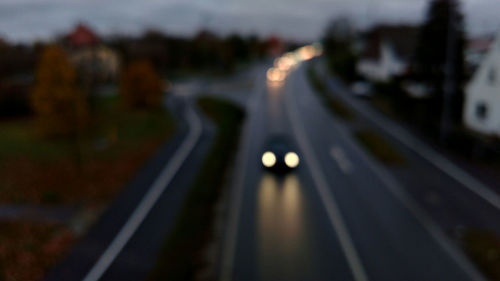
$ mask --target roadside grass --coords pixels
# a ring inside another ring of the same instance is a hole
[[[363,129],[355,132],[355,139],[371,154],[378,160],[383,163],[387,165],[401,165],[406,164],[407,160],[404,155],[387,140],[382,136],[376,132],[368,129]]]
[[[370,99],[370,103],[378,110],[384,114],[389,117],[397,120],[400,119],[396,112],[394,110],[390,101],[386,97],[379,95],[375,95]]]
[[[404,164],[408,161],[403,154],[387,140],[376,132],[368,129],[360,129],[355,132],[355,139],[370,153],[379,161],[387,165],[400,165]],[[315,71],[314,67],[310,64],[307,69],[307,75],[310,82],[324,103],[325,103],[332,113],[341,118],[348,121],[353,121],[356,117],[355,113],[345,104],[328,93],[328,88]]]
[[[464,233],[462,240],[462,246],[465,252],[471,260],[488,279],[494,281],[500,280],[500,237],[492,231],[472,229],[467,229]]]
[[[330,109],[338,116],[345,120],[352,120],[354,119],[354,115],[353,111],[342,102],[341,102],[337,99],[330,99],[328,104]]]
[[[66,156],[69,147],[68,143],[60,140],[49,141],[38,136],[33,129],[35,125],[32,119],[24,118],[26,119],[20,119],[4,121],[0,121],[0,162],[7,158],[23,156],[35,159],[52,159]]]
[[[307,71],[307,76],[311,85],[315,91],[319,96],[328,109],[338,117],[342,119],[347,121],[351,121],[355,119],[355,113],[346,105],[338,99],[333,97],[328,91],[328,89],[324,81],[321,80],[321,79],[315,70],[312,64],[309,64]]]
[[[54,139],[44,137],[36,131],[35,120],[29,118],[4,120],[0,121],[0,204],[22,204],[70,206],[77,206],[86,213],[92,214],[85,223],[84,228],[92,223],[106,204],[111,201],[124,185],[137,171],[144,162],[171,136],[175,129],[175,124],[172,116],[164,110],[134,111],[126,110],[120,106],[117,97],[98,99],[89,127],[82,133],[78,143],[68,139]],[[70,248],[78,236],[74,228],[68,225],[46,221],[36,221],[12,220],[0,222],[0,280],[14,280],[18,281],[41,280],[48,269],[56,263]]]
[[[39,223],[23,221],[21,222],[0,222],[0,254],[0,280],[42,280],[46,271],[62,257],[73,242],[75,238],[69,229],[62,224],[54,223]]]
[[[104,98],[100,100],[88,129],[84,132],[78,142],[68,139],[49,139],[38,134],[34,119],[19,119],[0,121],[0,177],[2,181],[0,192],[0,203],[47,204],[76,204],[89,202],[100,204],[107,202],[135,172],[173,132],[175,128],[174,120],[167,111],[161,110],[128,111],[120,107],[116,98]]]
[[[210,97],[199,98],[198,105],[208,117],[212,119],[217,128],[217,134],[215,140],[202,165],[183,203],[181,211],[174,228],[167,238],[153,271],[148,280],[196,280],[197,276],[205,266],[204,251],[211,238],[211,230],[214,218],[215,206],[224,188],[224,180],[230,169],[229,165],[235,153],[239,139],[241,124],[244,118],[244,111],[239,107],[227,101]]]

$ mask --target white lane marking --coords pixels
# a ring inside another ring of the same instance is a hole
[[[347,157],[341,147],[337,146],[333,146],[330,151],[330,155],[334,158],[338,165],[345,174],[350,174],[352,170],[352,166],[351,162]]]
[[[381,120],[379,116],[366,110],[362,110],[358,104],[350,99],[340,95],[344,101],[348,103],[360,113],[372,121],[380,128],[407,147],[415,152],[423,158],[468,189],[496,208],[500,210],[500,196],[495,192],[472,176],[464,170],[460,168],[443,156],[423,143],[416,139],[403,129],[385,120]],[[347,91],[341,87],[340,88],[343,92]]]
[[[103,253],[82,281],[96,281],[100,279],[127,243],[144,220],[159,198],[171,181],[194,148],[202,133],[202,125],[200,120],[193,111],[188,107],[186,114],[190,129],[186,139],[175,153],[171,159],[158,176],[126,222],[112,241],[108,247]]]
[[[451,242],[441,230],[439,226],[419,205],[393,177],[390,173],[380,166],[373,162],[373,160],[362,150],[354,143],[347,132],[342,128],[334,124],[339,136],[343,138],[350,147],[366,164],[382,181],[389,191],[394,194],[397,199],[408,209],[419,222],[430,234],[433,238],[454,260],[472,280],[482,281],[486,280],[484,278],[470,262],[461,251],[457,249],[455,245]]]
[[[234,263],[239,221],[240,216],[246,169],[250,150],[251,138],[250,123],[246,122],[244,134],[242,135],[243,139],[242,152],[238,157],[236,163],[242,163],[235,177],[235,188],[231,197],[233,200],[230,208],[231,211],[227,227],[225,243],[223,247],[222,260],[220,278],[221,281],[231,281],[234,267]],[[247,102],[247,112],[252,112],[257,109],[258,101],[265,92],[262,88],[256,87],[257,91]],[[256,81],[256,85],[260,85],[258,80],[266,79],[257,74]]]
[[[353,143],[347,139],[346,141],[357,153],[369,167],[382,181],[387,188],[394,194],[413,215],[438,243],[455,261],[472,280],[485,280],[464,255],[453,245],[442,231],[438,225],[418,204],[399,184],[386,170],[373,163],[371,159]],[[343,132],[339,134],[346,139],[347,137]],[[342,129],[338,128],[338,132]]]
[[[303,123],[301,123],[296,105],[292,105],[292,97],[285,98],[287,110],[292,126],[293,131],[295,135],[303,153],[314,182],[326,211],[333,228],[337,235],[342,249],[352,273],[355,281],[367,281],[369,280],[363,265],[348,231],[337,203],[333,195],[329,190],[329,188],[321,169],[306,137],[303,127],[298,125]]]

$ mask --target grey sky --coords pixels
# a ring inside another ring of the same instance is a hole
[[[156,28],[175,34],[192,34],[202,26],[224,34],[233,32],[256,33],[261,35],[278,34],[287,38],[312,40],[319,36],[328,20],[339,15],[349,16],[361,27],[377,22],[418,22],[422,20],[429,0],[246,0],[0,0],[0,36],[13,40],[30,40],[40,38],[44,39],[66,31],[77,22],[82,21],[87,22],[103,33],[136,33],[146,28]],[[500,0],[462,0],[463,11],[465,11],[468,31],[474,34],[493,31],[500,27]]]

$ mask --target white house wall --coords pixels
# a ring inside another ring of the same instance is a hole
[[[464,122],[467,127],[485,134],[500,136],[500,37],[497,37],[495,42],[479,67],[466,89],[466,93],[464,111]],[[486,109],[486,114],[482,117],[479,111],[482,104]]]
[[[384,43],[381,47],[381,52],[379,60],[367,59],[362,59],[358,62],[357,67],[357,71],[362,75],[368,79],[374,81],[386,82],[390,80],[394,76],[402,74],[406,68],[406,63],[398,59],[393,50],[390,44]]]

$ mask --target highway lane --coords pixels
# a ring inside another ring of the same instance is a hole
[[[234,250],[222,258],[231,261],[231,268],[222,268],[222,279],[241,280],[353,280],[352,274],[344,257],[335,232],[330,225],[328,218],[320,199],[313,186],[313,181],[307,170],[301,167],[294,173],[281,178],[263,171],[260,164],[260,159],[267,137],[278,134],[286,134],[293,141],[290,124],[287,118],[282,97],[283,93],[280,86],[266,85],[265,68],[257,76],[254,97],[249,104],[248,123],[245,137],[249,138],[248,147],[241,148],[246,153],[245,161],[237,164],[245,169],[242,184],[241,204],[236,225],[237,231]]]
[[[257,87],[256,97],[251,104],[246,137],[252,138],[247,147],[242,148],[246,155],[244,163],[239,163],[244,170],[240,196],[234,195],[232,199],[240,204],[235,210],[237,218],[233,226],[236,230],[227,232],[226,239],[235,237],[234,246],[224,253],[220,280],[483,280],[475,269],[420,209],[380,167],[360,149],[332,116],[323,107],[307,83],[303,66],[287,78],[285,84],[278,87]],[[260,157],[266,137],[276,133],[287,134],[300,150],[302,156],[306,152],[313,155],[302,157],[303,163],[296,172],[284,178],[278,178],[261,170]],[[262,84],[266,77],[261,74]]]
[[[332,192],[337,199],[354,243],[368,275],[372,280],[464,280],[481,279],[480,275],[428,217],[405,192],[396,181],[358,147],[352,137],[329,112],[324,109],[315,95],[311,90],[306,79],[304,68],[301,68],[288,79],[291,83],[286,91],[294,94],[288,95],[290,107],[296,106],[302,124],[316,124],[303,126],[329,183]],[[349,168],[344,168],[347,161]]]
[[[143,280],[154,265],[156,256],[162,245],[168,232],[172,227],[185,194],[193,178],[192,175],[199,167],[203,158],[209,147],[214,135],[214,131],[212,125],[203,119],[202,134],[195,147],[189,154],[178,172],[173,178],[168,187],[160,196],[147,216],[124,246],[110,265],[99,280]],[[116,238],[119,232],[126,223],[130,221],[131,215],[144,197],[149,188],[158,177],[164,167],[173,157],[185,141],[189,130],[188,125],[184,119],[180,117],[176,135],[146,164],[117,197],[86,235],[70,252],[67,257],[48,274],[46,280],[83,280],[106,250]],[[185,108],[183,100],[175,102],[178,107],[173,113],[183,114]]]
[[[368,104],[355,98],[336,79],[329,79],[329,84],[336,96],[357,111],[360,118],[364,118],[365,122],[382,134],[404,153],[408,159],[409,164],[406,168],[390,169],[393,174],[405,187],[410,194],[426,209],[444,230],[456,236],[460,236],[464,229],[488,229],[500,234],[500,226],[497,222],[500,215],[499,195],[498,194],[500,186],[498,182],[490,181],[486,183],[478,183],[477,178],[472,181],[466,179],[462,181],[456,178],[470,178],[466,169],[450,161],[445,157],[439,154],[439,148],[430,146],[414,137],[401,126],[392,120],[378,112]],[[445,171],[455,171],[452,176]]]

